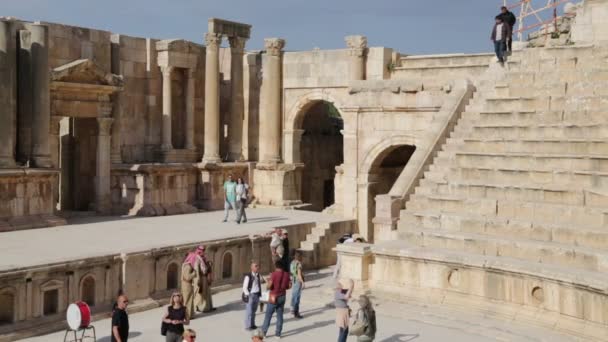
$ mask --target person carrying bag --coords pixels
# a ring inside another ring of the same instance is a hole
[[[356,314],[356,318],[350,330],[350,335],[357,336],[357,342],[370,342],[374,340],[376,332],[376,315],[370,300],[367,296],[361,295],[358,300],[360,308]]]
[[[282,332],[284,308],[286,300],[286,292],[291,286],[291,281],[289,273],[284,271],[281,260],[277,260],[275,263],[275,270],[271,275],[267,285],[267,287],[270,291],[262,330],[265,336],[269,328],[270,322],[275,311],[277,312],[276,329],[275,336],[280,337]]]

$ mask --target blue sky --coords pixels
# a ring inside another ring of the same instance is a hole
[[[344,36],[352,34],[367,35],[370,46],[387,46],[407,54],[436,53],[474,52],[492,51],[489,36],[494,17],[503,0],[269,0],[59,0],[0,0],[0,16],[12,16],[27,20],[40,20],[101,29],[128,35],[163,39],[180,38],[202,43],[209,16],[244,22],[253,25],[252,37],[247,44],[247,49],[261,49],[264,37],[281,37],[287,40],[286,50],[309,50],[315,47],[323,49],[345,48]]]

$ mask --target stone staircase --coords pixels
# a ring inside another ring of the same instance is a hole
[[[605,50],[590,48],[584,51],[585,63],[570,50],[563,48],[522,54],[521,60],[512,62],[503,80],[492,82],[482,82],[474,97],[401,213],[396,240],[374,248],[376,254],[396,254],[417,264],[416,286],[425,287],[424,281],[433,278],[431,287],[502,301],[535,306],[567,316],[608,325],[608,183],[608,55]],[[445,281],[436,278],[438,270],[427,270],[434,274],[426,280],[421,267],[439,263],[450,272]],[[473,278],[462,280],[482,269],[486,278],[477,278],[484,288],[475,290]],[[396,285],[375,266],[375,282]],[[454,281],[454,272],[471,269],[467,276],[460,272],[459,281]],[[548,70],[547,64],[554,65],[554,70]]]
[[[305,240],[301,242],[299,251],[303,252],[303,264],[305,269],[316,269],[333,265],[337,263],[337,257],[336,252],[332,250],[336,245],[338,239],[345,234],[350,233],[354,233],[356,228],[356,220],[345,220],[343,221],[337,221],[317,222],[315,226],[307,236]]]

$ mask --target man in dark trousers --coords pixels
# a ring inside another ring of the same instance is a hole
[[[491,35],[491,39],[494,44],[496,55],[500,64],[504,66],[505,59],[505,55],[506,41],[510,31],[509,25],[503,22],[501,17],[497,16],[495,19],[495,24]]]
[[[123,294],[118,297],[115,308],[112,313],[112,321],[111,342],[127,342],[129,333],[129,324],[128,315],[126,311],[129,302],[126,295]]]
[[[510,29],[510,34],[506,42],[507,44],[506,49],[507,53],[512,51],[512,35],[515,24],[517,19],[515,15],[511,12],[510,12],[506,6],[502,6],[501,8],[501,12],[499,15],[504,23],[509,25]]]

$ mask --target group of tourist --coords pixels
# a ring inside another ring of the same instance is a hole
[[[232,175],[228,175],[228,179],[223,183],[224,199],[224,211],[225,213],[223,222],[228,222],[230,209],[235,211],[235,220],[237,224],[246,223],[247,219],[245,209],[248,203],[249,195],[249,186],[242,177],[238,177],[235,183]]]
[[[501,9],[501,13],[495,17],[495,24],[491,36],[491,40],[493,41],[496,55],[500,64],[503,65],[506,60],[506,56],[512,52],[512,40],[513,28],[517,20],[515,15],[504,5]]]
[[[251,262],[250,271],[244,275],[242,287],[242,301],[246,304],[244,326],[246,330],[252,331],[252,341],[263,341],[269,329],[272,318],[276,313],[275,337],[280,338],[282,334],[284,313],[287,297],[287,291],[291,288],[291,312],[294,318],[299,319],[303,318],[300,312],[300,302],[305,283],[302,252],[296,250],[290,253],[287,230],[276,228],[266,236],[270,236],[270,250],[275,270],[267,277],[260,276],[260,263],[255,261]],[[161,323],[161,335],[165,336],[166,342],[194,342],[197,334],[192,330],[185,328],[197,312],[207,313],[214,310],[211,297],[212,271],[212,264],[205,254],[206,246],[199,246],[192,252],[188,253],[182,265],[181,292],[175,292],[171,295],[169,304],[164,310]],[[350,325],[350,309],[348,303],[351,298],[355,283],[350,279],[345,286],[338,280],[335,292],[336,321],[339,336],[338,341],[345,341],[349,334],[357,336],[357,341],[364,342],[373,341],[376,329],[375,311],[366,295],[359,298],[360,308],[355,317],[354,323]],[[114,307],[112,315],[112,323],[111,342],[128,342],[129,323],[126,311],[129,302],[126,294],[120,294]],[[259,306],[262,312],[264,303],[266,308],[261,329],[256,325],[255,314]],[[363,242],[362,237],[349,235],[340,239],[337,243],[348,243]]]

